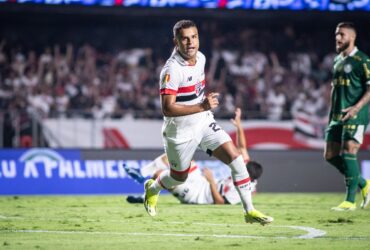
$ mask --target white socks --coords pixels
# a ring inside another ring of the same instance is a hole
[[[174,179],[170,176],[170,170],[164,170],[160,175],[150,187],[150,191],[154,193],[158,193],[160,190],[165,189],[171,189],[174,187],[184,183],[185,182],[178,181]]]
[[[254,210],[252,199],[250,183],[250,178],[244,162],[242,156],[240,155],[229,164],[228,165],[231,169],[231,173],[233,180],[235,186],[238,192],[242,202],[245,211],[249,211]]]

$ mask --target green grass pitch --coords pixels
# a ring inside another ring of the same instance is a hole
[[[342,202],[343,194],[295,194],[263,193],[254,197],[255,207],[275,218],[274,224],[266,226],[243,223],[242,206],[220,205],[182,205],[169,195],[162,195],[159,200],[159,214],[154,218],[148,217],[142,204],[127,204],[124,196],[16,196],[0,197],[0,249],[101,249],[269,249],[370,249],[370,209],[351,212],[332,212],[329,208]]]

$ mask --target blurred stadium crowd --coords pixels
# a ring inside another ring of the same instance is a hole
[[[80,117],[89,119],[118,118],[146,118],[161,119],[158,94],[159,90],[158,78],[160,70],[173,49],[171,27],[147,27],[143,30],[131,29],[116,30],[97,27],[80,35],[77,40],[75,34],[60,34],[49,40],[43,36],[38,37],[33,33],[22,30],[0,37],[0,107],[5,121],[3,130],[12,126],[12,115],[15,114],[26,122],[29,117],[48,118]],[[330,93],[330,83],[332,62],[334,57],[334,31],[315,29],[309,31],[289,25],[279,28],[253,28],[240,25],[232,29],[217,22],[205,21],[199,27],[201,42],[200,50],[207,56],[206,79],[208,91],[216,91],[221,93],[220,107],[215,111],[216,118],[231,118],[236,105],[244,110],[244,118],[277,120],[290,119],[298,112],[303,112],[313,117],[326,117]],[[50,36],[55,35],[50,29]],[[366,51],[370,48],[359,48]],[[366,39],[364,35],[358,39]]]

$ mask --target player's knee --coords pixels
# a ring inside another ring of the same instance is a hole
[[[324,158],[326,161],[330,163],[330,161],[339,155],[340,155],[340,152],[338,152],[331,150],[325,150],[324,154]]]
[[[345,143],[343,149],[343,153],[348,154],[355,154],[353,155],[357,154],[360,147],[360,146],[361,145],[356,142],[353,141]]]
[[[324,159],[329,162],[332,159],[341,154],[341,148],[342,148],[340,143],[336,142],[328,141],[325,147],[324,155]]]
[[[330,163],[330,161],[337,155],[335,155],[331,153],[325,152],[324,155],[325,160]]]

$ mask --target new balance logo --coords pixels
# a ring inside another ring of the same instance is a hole
[[[189,77],[188,77],[187,81],[190,82],[188,81],[192,81],[192,76],[191,76]]]

